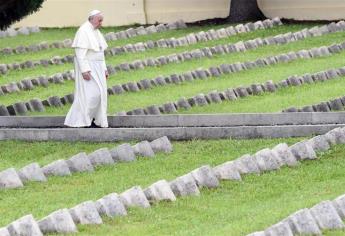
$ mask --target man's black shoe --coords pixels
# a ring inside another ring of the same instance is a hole
[[[101,127],[95,124],[94,121],[95,120],[92,120],[91,125],[90,124],[89,128],[101,128]]]

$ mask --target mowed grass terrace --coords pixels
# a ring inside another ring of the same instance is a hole
[[[344,157],[345,145],[337,145],[327,152],[319,154],[319,161],[305,161],[295,168],[283,168],[277,171],[256,175],[245,176],[241,182],[231,181],[222,181],[220,187],[214,190],[202,189],[200,197],[183,197],[172,203],[164,202],[154,205],[148,210],[133,208],[128,210],[128,217],[103,218],[104,224],[97,226],[77,226],[80,232],[76,235],[243,235],[264,229],[300,209],[310,207],[323,200],[329,200],[345,193]],[[289,138],[291,139],[215,140],[195,140],[180,142],[173,142],[174,150],[171,154],[159,154],[151,159],[140,159],[132,163],[120,163],[113,166],[100,167],[92,174],[82,173],[70,177],[51,177],[47,183],[28,183],[23,189],[0,190],[0,227],[5,225],[26,214],[33,214],[37,220],[58,209],[72,207],[86,200],[96,200],[112,192],[120,193],[133,186],[139,185],[144,188],[161,179],[171,180],[203,165],[215,166],[224,162],[235,159],[247,153],[252,154],[264,148],[270,148],[281,142],[292,144],[303,138]],[[345,52],[329,56],[273,65],[207,79],[168,85],[134,93],[109,96],[108,109],[109,115],[155,104],[160,105],[167,102],[216,90],[221,91],[239,86],[245,86],[270,80],[277,82],[292,75],[300,75],[345,66],[344,58]],[[227,113],[278,112],[291,106],[301,107],[345,95],[345,78],[338,79],[295,87],[289,87],[278,91],[202,107],[196,107],[179,113]],[[207,68],[225,63],[243,62],[283,53],[338,43],[345,41],[345,32],[339,32],[282,45],[266,46],[240,53],[233,53],[157,67],[149,67],[142,70],[116,73],[109,78],[108,86],[174,74],[178,74],[200,68]],[[66,159],[73,155],[84,151],[88,153],[103,147],[113,147],[121,143],[57,142],[40,142],[0,141],[0,170],[12,167],[19,168],[36,161],[42,166],[58,159]],[[138,53],[128,53],[121,55],[106,57],[107,64],[112,65],[146,58],[182,52],[200,48],[264,37],[310,28],[319,24],[289,24],[268,29],[236,35],[225,39],[215,40],[177,48],[157,48]],[[8,105],[21,101],[27,101],[33,98],[45,99],[53,95],[62,96],[74,91],[74,81],[65,81],[65,84],[49,84],[48,88],[38,87],[32,90],[0,96],[0,104]],[[0,48],[28,45],[43,41],[52,42],[72,37],[77,29],[71,28],[44,30],[40,33],[12,38],[0,39]],[[221,28],[229,25],[206,25],[142,36],[110,42],[110,47],[171,37],[177,38],[189,33]],[[0,85],[40,75],[50,75],[72,69],[72,64],[57,65],[12,71],[5,75],[0,75]],[[0,55],[0,63],[22,62],[28,60],[48,59],[54,56],[63,56],[74,53],[71,49],[50,49],[43,51],[14,55]],[[59,108],[48,107],[44,113],[30,113],[27,115],[66,115],[70,105]],[[325,232],[325,235],[345,235],[345,231]],[[104,28],[103,32],[117,31],[124,28]]]

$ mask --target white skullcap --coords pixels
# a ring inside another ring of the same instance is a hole
[[[93,10],[89,13],[89,17],[91,17],[100,13],[102,12],[98,10]]]

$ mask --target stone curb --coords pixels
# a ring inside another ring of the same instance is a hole
[[[108,116],[109,128],[156,128],[160,127],[164,128],[171,127],[224,127],[247,126],[262,126],[285,125],[310,125],[333,124],[345,124],[345,112],[335,112],[331,113],[319,112],[301,112],[297,113],[265,113],[211,114],[178,114],[156,115],[144,115],[122,116]],[[60,128],[65,127],[64,124],[65,116],[18,116],[14,117],[8,116],[0,116],[0,127],[5,128]]]
[[[246,161],[242,161],[243,157],[236,159],[230,163],[228,162],[213,168],[208,165],[202,166],[188,173],[169,182],[163,179],[156,182],[144,190],[139,186],[135,186],[125,191],[119,195],[115,193],[106,196],[96,202],[90,201],[84,202],[68,210],[60,210],[71,214],[64,214],[66,225],[60,223],[58,228],[54,219],[54,215],[57,211],[44,218],[38,224],[32,216],[33,215],[26,216],[10,224],[5,228],[0,229],[5,230],[22,229],[23,219],[28,218],[25,229],[34,229],[38,232],[37,235],[42,235],[41,230],[51,232],[58,232],[58,229],[64,229],[65,234],[69,228],[74,234],[76,230],[75,224],[102,224],[103,222],[101,215],[106,215],[111,217],[128,215],[125,208],[138,207],[146,209],[153,204],[162,201],[176,201],[176,196],[196,196],[200,195],[199,189],[206,188],[210,189],[219,187],[220,180],[233,180],[238,181],[242,178],[233,178],[234,172],[238,175],[239,171],[246,169],[249,174],[254,172],[248,171],[249,166],[258,165],[260,169],[257,174],[273,170],[270,166],[274,163],[281,163],[274,170],[286,165],[290,166],[284,157],[289,153],[296,161],[308,159],[309,153],[298,157],[294,156],[292,151],[294,147],[306,147],[311,152],[315,152],[310,143],[311,139],[299,142],[290,147],[281,143],[271,150],[266,148],[253,155],[246,155]],[[310,209],[295,213],[282,222],[282,226],[278,225],[268,230],[279,231],[275,235],[282,235],[278,233],[282,231],[289,233],[284,235],[294,235],[290,232],[305,233],[321,233],[319,229],[341,228],[345,227],[339,215],[344,215],[345,209],[345,199],[344,195],[331,202],[323,202]],[[336,128],[322,136],[326,142],[332,145],[345,143],[345,128]],[[107,209],[114,209],[114,214],[107,214]],[[259,232],[250,235],[272,235]],[[293,231],[288,227],[291,225],[295,226]],[[113,201],[105,201],[110,196]],[[276,151],[279,145],[280,152]],[[74,224],[70,220],[72,217]],[[267,154],[262,155],[263,151]]]
[[[56,140],[57,141],[90,141],[94,142],[115,141],[144,140],[153,140],[161,137],[166,136],[171,140],[211,139],[235,138],[240,139],[263,138],[302,137],[317,134],[322,134],[336,127],[343,127],[345,124],[325,124],[323,125],[285,125],[263,126],[248,126],[226,127],[182,127],[138,128],[115,128],[93,129],[68,128],[46,129],[39,128],[37,129],[32,128],[22,129],[8,129],[4,128],[0,129],[0,140],[15,140],[38,141]]]
[[[48,176],[70,176],[76,172],[94,172],[94,167],[106,165],[113,165],[119,162],[128,162],[135,161],[137,157],[144,156],[154,157],[156,152],[161,152],[168,153],[172,152],[173,148],[168,138],[164,136],[150,142],[147,141],[136,144],[132,146],[129,144],[122,144],[110,150],[106,148],[99,149],[93,152],[88,155],[84,152],[76,154],[67,160],[58,160],[46,165],[41,168],[38,163],[31,163],[16,171],[14,168],[9,168],[3,171],[0,171],[0,189],[9,189],[20,188],[24,186],[24,184],[30,181],[41,182],[46,182]]]

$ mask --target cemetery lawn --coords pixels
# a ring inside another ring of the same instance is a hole
[[[243,182],[229,181],[222,181],[219,188],[212,190],[202,189],[200,197],[178,198],[176,202],[163,202],[154,205],[149,209],[130,208],[127,216],[113,219],[103,218],[104,224],[97,226],[77,226],[80,232],[76,235],[223,235],[239,236],[264,229],[300,209],[310,207],[324,200],[330,200],[345,193],[344,157],[345,145],[337,145],[327,152],[319,155],[319,160],[302,162],[298,167],[292,168],[285,167],[277,171],[256,175],[243,176]],[[47,183],[27,183],[22,189],[0,190],[0,228],[25,215],[32,214],[38,220],[56,210],[63,208],[69,208],[88,200],[96,200],[112,192],[120,193],[136,185],[144,188],[161,179],[171,180],[205,164],[213,166],[238,158],[246,153],[253,154],[260,149],[273,147],[282,141],[291,144],[299,141],[303,138],[289,138],[291,139],[213,140],[196,140],[181,142],[173,142],[174,150],[171,154],[157,154],[153,159],[140,159],[132,163],[120,163],[113,166],[101,167],[91,174],[85,173],[74,174],[70,177],[49,177]],[[159,105],[215,90],[222,91],[231,88],[269,81],[278,82],[292,75],[301,75],[344,66],[345,51],[322,58],[316,58],[285,63],[224,75],[214,78],[158,87],[143,91],[108,97],[108,111],[109,115],[155,104]],[[274,93],[265,93],[259,96],[252,96],[234,101],[224,101],[220,104],[198,107],[185,111],[179,110],[178,113],[231,113],[254,112],[278,112],[291,106],[300,107],[317,103],[345,95],[345,77],[340,77],[333,80],[307,85],[282,89]],[[345,41],[345,32],[338,32],[318,37],[314,37],[283,45],[267,46],[241,53],[228,54],[157,67],[149,67],[142,70],[118,73],[109,77],[108,87],[120,84],[190,71],[201,67],[205,69],[225,63],[251,61],[273,55],[339,43]],[[95,150],[105,147],[111,148],[122,143],[58,142],[38,142],[0,141],[0,171],[12,167],[19,168],[36,161],[42,166],[58,159],[66,159],[80,152],[90,153]],[[321,24],[289,24],[270,29],[235,35],[229,38],[209,41],[183,47],[151,49],[140,53],[129,53],[106,58],[107,64],[112,65],[152,57],[157,57],[207,47],[297,31]],[[33,90],[0,96],[0,105],[7,105],[36,98],[45,99],[51,96],[62,96],[74,91],[74,81],[65,81],[65,84],[50,84],[47,88],[37,87]],[[45,41],[50,43],[74,36],[75,28],[45,29],[40,33],[17,37],[0,39],[0,48],[28,45]],[[11,71],[5,75],[0,75],[0,86],[5,84],[43,75],[49,76],[59,72],[64,72],[73,68],[72,63],[56,66],[38,67],[16,71]],[[206,26],[192,26],[186,29],[175,30],[110,42],[109,47],[122,46],[126,44],[173,37],[177,38],[189,33],[221,28],[230,25],[208,25]],[[22,62],[28,60],[50,59],[54,56],[64,56],[74,52],[70,49],[50,49],[34,53],[7,55],[0,54],[0,63]],[[42,113],[28,113],[28,115],[66,115],[70,105],[59,108],[48,108]],[[103,28],[103,33],[125,29],[120,27]],[[343,231],[324,233],[328,236],[345,235]]]
[[[309,207],[323,200],[333,199],[345,192],[344,159],[345,145],[339,145],[319,156],[319,160],[302,162],[297,168],[285,168],[258,176],[254,175],[245,176],[242,182],[230,181],[221,181],[220,187],[214,190],[202,189],[200,197],[192,197],[178,198],[175,203],[161,202],[146,210],[135,208],[130,208],[128,216],[113,219],[103,218],[105,224],[98,226],[78,226],[80,232],[76,235],[243,235],[257,230],[261,230],[277,222],[292,213],[302,208]],[[5,225],[24,215],[32,213],[37,220],[60,208],[68,208],[87,200],[96,200],[107,194],[114,192],[119,193],[137,184],[144,188],[161,179],[171,180],[205,164],[214,166],[239,157],[244,154],[248,153],[252,154],[261,149],[274,146],[279,143],[286,142],[290,145],[302,139],[292,139],[216,140],[196,140],[185,142],[173,142],[174,150],[171,154],[159,154],[152,159],[141,159],[132,163],[122,163],[106,167],[101,167],[93,173],[76,174],[71,177],[55,177],[49,178],[47,183],[30,183],[21,189],[11,190],[1,190],[0,195],[0,225]],[[112,143],[89,143],[39,142],[1,141],[0,146],[0,169],[11,167],[17,168],[36,161],[42,165],[49,163],[54,160],[67,158],[74,154],[83,151],[90,152],[101,147],[111,147],[118,144]],[[345,232],[331,233],[325,235],[344,235]]]
[[[263,83],[269,80],[277,82],[293,75],[301,75],[344,66],[345,51],[324,58],[302,59],[288,63],[281,63],[276,65],[263,67],[203,80],[196,80],[176,85],[168,85],[134,93],[126,93],[122,95],[109,96],[108,113],[111,115],[121,111],[126,111],[155,104],[160,105],[167,102],[176,101],[182,97],[190,97],[201,93],[205,94],[213,90],[223,91],[228,88],[232,88],[240,86],[248,86],[254,83]],[[318,37],[314,37],[283,45],[265,46],[242,53],[235,53],[188,61],[176,64],[170,64],[160,67],[149,67],[142,70],[127,72],[120,72],[111,76],[108,81],[108,87],[132,81],[138,81],[144,79],[152,79],[160,75],[180,74],[201,67],[205,69],[211,66],[218,66],[224,63],[229,63],[249,61],[253,61],[259,58],[295,51],[339,43],[345,40],[345,32],[339,32]],[[236,112],[277,112],[290,106],[307,105],[311,103],[316,103],[345,94],[342,78],[337,80],[324,82],[325,86],[336,88],[323,91],[323,85],[314,84],[297,88],[288,88],[273,94],[266,94],[256,97],[251,97],[235,102],[225,102],[221,104],[194,108],[188,111],[177,111],[181,113],[213,113]],[[117,56],[107,57],[107,63],[111,65],[151,57],[156,57],[198,48],[223,44],[273,35],[294,31],[313,26],[309,24],[286,25],[266,30],[259,30],[254,32],[236,35],[227,39],[215,40],[183,47],[151,49],[141,53],[129,53]],[[8,105],[21,101],[27,101],[33,98],[46,99],[51,96],[62,96],[74,92],[74,82],[66,80],[64,84],[49,84],[48,88],[38,87],[30,91],[22,91],[1,97],[1,104]],[[10,72],[5,75],[0,75],[0,85],[30,77],[42,75],[51,75],[58,72],[63,72],[73,68],[72,63],[58,66],[39,67]],[[152,35],[155,39],[171,37],[174,31],[177,36],[208,29],[213,27],[207,27],[193,27],[189,29],[170,31]],[[40,113],[29,112],[28,115],[65,115],[71,105],[67,105],[61,108],[47,108],[46,112]],[[46,55],[50,50],[35,53],[12,55],[18,62],[20,57],[26,60],[31,54],[38,58],[52,58]],[[147,36],[142,36],[131,38],[132,43],[148,40]],[[69,49],[54,49],[58,55],[63,56],[63,52],[68,51],[67,55],[73,52]],[[10,60],[12,56],[0,55],[0,59]],[[279,103],[271,97],[279,97],[284,101]],[[303,92],[310,89],[314,91],[307,96]],[[291,90],[295,91],[296,96],[287,96]],[[70,36],[71,30],[66,28],[66,37]],[[111,44],[120,44],[124,43],[115,41]],[[111,30],[106,28],[105,32]],[[255,104],[256,101],[262,105]],[[241,105],[248,102],[246,106]]]

